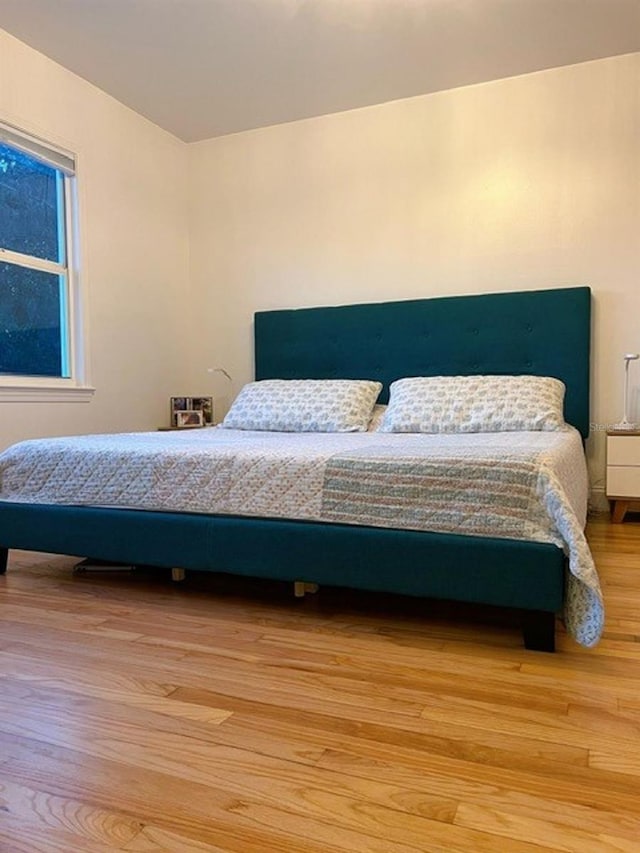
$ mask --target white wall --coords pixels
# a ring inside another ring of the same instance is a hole
[[[238,387],[252,377],[251,324],[254,310],[436,295],[590,284],[595,293],[595,318],[592,420],[605,423],[621,418],[622,353],[640,348],[640,54],[632,54],[225,137],[190,146],[190,215],[192,282],[201,313],[194,372],[213,359],[227,366]],[[594,484],[603,485],[602,434],[595,433],[589,447]]]
[[[168,421],[168,395],[185,393],[192,305],[188,290],[188,247],[186,177],[186,145],[55,63],[0,30],[0,118],[78,153],[82,266],[89,340],[90,378],[97,391],[90,403],[26,403],[0,402],[0,448],[20,439],[47,435],[154,428]]]
[[[165,421],[168,395],[185,393],[230,396],[225,378],[206,374],[206,367],[222,365],[232,373],[236,391],[252,374],[251,325],[254,310],[276,307],[331,304],[433,295],[589,284],[595,291],[593,421],[607,424],[621,417],[622,352],[640,347],[640,54],[607,59],[250,132],[186,146],[86,82],[0,31],[0,117],[76,152],[79,162],[83,262],[94,398],[91,403],[0,403],[0,447],[29,436],[152,428]],[[594,483],[602,480],[602,434],[595,433],[589,448]]]

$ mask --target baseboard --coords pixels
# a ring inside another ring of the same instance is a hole
[[[606,496],[604,486],[598,486],[591,489],[588,505],[588,510],[590,514],[608,513],[610,511],[609,502]]]

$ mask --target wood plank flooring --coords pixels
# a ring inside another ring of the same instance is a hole
[[[589,537],[602,578],[607,608],[607,633],[596,649],[583,650],[560,631],[556,655],[524,651],[518,630],[508,616],[484,609],[328,590],[300,601],[282,584],[191,574],[183,584],[173,584],[167,572],[71,574],[75,559],[15,551],[0,585],[0,853],[102,853],[108,851],[191,853],[499,853],[640,851],[640,522],[633,516],[620,526],[600,517],[589,524]]]

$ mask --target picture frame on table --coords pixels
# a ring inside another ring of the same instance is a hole
[[[204,426],[204,420],[202,411],[198,410],[191,410],[180,410],[176,412],[176,421],[175,426],[178,428],[192,428]]]
[[[213,425],[213,397],[209,396],[205,396],[201,397],[192,397],[190,409],[194,410],[201,411],[203,415],[203,423],[205,426],[209,426]]]
[[[184,412],[191,412],[196,411],[202,413],[202,421],[201,426],[212,426],[214,413],[213,406],[213,397],[209,396],[200,396],[196,397],[170,397],[170,426],[177,427],[181,425],[178,421],[178,414]],[[181,423],[185,418],[181,418]]]

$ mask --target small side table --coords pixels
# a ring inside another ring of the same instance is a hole
[[[166,426],[158,427],[156,431],[180,431],[184,432],[192,430],[205,429],[209,429],[213,426],[209,424],[204,425],[199,425],[180,427],[170,426]]]
[[[606,438],[606,496],[613,503],[612,510],[612,523],[622,523],[631,503],[640,501],[640,430],[635,429],[627,430],[608,430]]]

